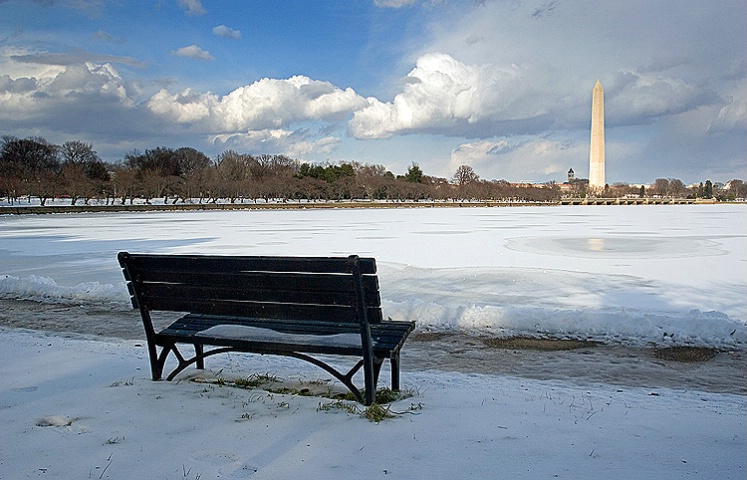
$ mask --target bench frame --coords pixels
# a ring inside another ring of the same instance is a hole
[[[178,363],[165,379],[170,380],[191,365],[204,370],[204,358],[231,351],[282,355],[306,361],[323,369],[344,384],[360,402],[369,405],[373,403],[380,370],[385,359],[390,361],[392,390],[400,389],[400,351],[408,335],[415,327],[414,322],[384,321],[381,311],[374,258],[344,257],[272,257],[135,254],[121,251],[118,255],[134,308],[140,311],[147,342],[153,381],[161,378],[169,354],[173,353]],[[235,338],[203,336],[208,328],[220,325],[249,326],[280,332],[281,338]],[[330,334],[360,334],[360,344],[309,341],[306,345],[288,341],[296,332],[331,339]],[[359,360],[345,373],[310,354],[357,356]],[[188,312],[166,328],[156,332],[151,317],[150,311]],[[365,382],[364,393],[353,383],[353,378],[362,368]],[[192,345],[194,356],[184,356],[177,344]]]

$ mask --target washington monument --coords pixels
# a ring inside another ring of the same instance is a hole
[[[590,152],[589,186],[592,191],[597,192],[601,192],[605,186],[605,143],[604,120],[604,91],[598,79],[593,90],[592,101],[591,129]]]

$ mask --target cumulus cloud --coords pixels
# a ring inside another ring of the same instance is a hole
[[[147,106],[154,113],[161,117],[180,123],[199,123],[202,128],[217,133],[233,133],[253,130],[276,129],[293,123],[318,120],[331,121],[341,120],[354,111],[366,105],[366,101],[349,88],[343,90],[327,82],[317,81],[304,76],[295,76],[288,79],[262,79],[250,85],[241,87],[222,97],[209,92],[201,93],[188,89],[176,94],[172,94],[165,90],[161,90],[148,101]]]
[[[232,39],[241,39],[241,31],[230,28],[224,25],[220,25],[212,28],[212,33],[216,36]]]
[[[120,122],[128,122],[132,118],[127,118],[126,113],[136,108],[138,92],[124,80],[111,64],[100,64],[88,63],[61,66],[29,65],[23,69],[13,68],[17,63],[9,62],[5,56],[0,62],[0,71],[11,72],[0,76],[0,130],[31,128],[39,130],[56,132],[63,131],[71,132],[84,131],[88,134],[112,128],[121,128]],[[26,74],[19,75],[20,70]]]
[[[525,79],[531,75],[531,69],[514,65],[503,66],[493,65],[468,65],[444,53],[429,53],[418,58],[415,68],[408,74],[402,83],[402,91],[395,96],[392,102],[382,102],[374,98],[368,98],[368,107],[356,112],[350,124],[353,135],[359,138],[386,138],[398,134],[426,132],[468,136],[485,133],[484,129],[492,122],[524,121],[528,118],[541,117],[547,113],[547,106],[532,101]]]
[[[419,56],[414,67],[400,83],[401,88],[390,103],[368,97],[366,108],[356,111],[350,123],[352,136],[363,139],[380,139],[400,135],[426,133],[473,138],[483,138],[509,134],[534,134],[550,131],[587,128],[589,119],[591,91],[595,80],[589,80],[587,85],[573,85],[569,82],[553,84],[554,70],[533,65],[467,64],[445,53],[430,53]],[[610,73],[601,79],[606,93],[606,111],[609,127],[649,123],[657,118],[681,114],[719,101],[719,95],[706,86],[648,70]]]
[[[207,13],[200,0],[178,0],[177,2],[179,7],[185,10],[185,14],[190,15],[196,16],[203,15]]]
[[[180,48],[172,52],[173,55],[179,56],[201,60],[210,61],[214,60],[214,57],[207,51],[202,49],[196,45],[192,45]]]

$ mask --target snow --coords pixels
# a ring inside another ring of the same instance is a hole
[[[115,255],[119,251],[173,253],[330,256],[356,254],[377,258],[385,315],[396,320],[415,320],[420,328],[433,330],[456,329],[497,335],[540,334],[634,344],[669,344],[740,348],[747,344],[747,207],[743,205],[653,206],[364,209],[269,211],[110,213],[0,216],[0,298],[15,298],[57,303],[118,303],[129,309],[127,293]]]
[[[403,353],[402,385],[416,394],[391,406],[399,415],[376,424],[337,408],[323,408],[327,399],[240,389],[205,381],[218,375],[228,379],[266,372],[293,383],[327,378],[324,371],[289,357],[221,354],[210,358],[204,375],[189,369],[172,382],[151,382],[144,341],[3,327],[0,331],[0,412],[0,478],[151,478],[168,479],[249,478],[486,478],[696,478],[745,479],[747,439],[745,395],[667,383],[618,381],[621,366],[596,360],[604,353],[553,357],[577,372],[589,368],[589,378],[539,378],[491,373],[478,354],[470,356],[476,368],[448,371],[428,360],[428,346],[408,342]],[[42,301],[69,310],[72,318],[106,307],[106,321],[134,322],[115,255],[122,250],[143,252],[272,255],[363,255],[377,258],[386,317],[417,322],[418,330],[458,331],[472,335],[546,334],[600,340],[612,345],[705,345],[744,352],[747,317],[747,208],[743,205],[696,205],[688,206],[643,206],[257,211],[168,213],[115,213],[0,216],[0,298]],[[675,368],[625,357],[624,369],[687,376],[691,367]],[[696,367],[699,377],[721,371],[706,363]],[[423,352],[416,357],[418,370],[407,365],[408,349]],[[29,308],[28,319],[45,311]]]
[[[295,345],[308,345],[323,346],[338,345],[350,347],[360,347],[361,343],[361,334],[355,334],[303,335],[301,334],[290,334],[279,332],[265,328],[237,325],[217,325],[197,333],[196,336],[233,339],[251,339],[259,341],[270,341],[278,343],[283,343]]]
[[[264,479],[392,478],[405,479],[473,478],[673,479],[688,478],[745,479],[745,396],[665,389],[655,390],[597,384],[578,386],[564,382],[530,380],[514,377],[433,371],[405,372],[404,387],[417,390],[415,397],[393,403],[392,411],[409,412],[377,424],[341,410],[320,408],[326,398],[285,395],[189,381],[153,382],[148,379],[146,348],[138,341],[96,341],[9,329],[0,333],[0,416],[4,439],[0,454],[0,478],[143,478],[174,479],[241,478]],[[322,379],[322,370],[278,356],[252,356],[250,368],[288,379]],[[210,367],[228,378],[246,373],[243,355],[211,357]]]

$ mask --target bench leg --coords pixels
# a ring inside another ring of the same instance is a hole
[[[153,380],[159,380],[162,375],[162,369],[157,351],[156,346],[152,344],[149,344],[149,361]]]
[[[365,396],[364,403],[367,407],[373,404],[375,400],[376,388],[376,377],[374,363],[372,358],[368,358],[366,363],[365,358],[363,367],[364,371],[365,389]]]
[[[194,347],[195,348],[196,366],[197,369],[204,370],[204,366],[203,345],[201,344],[195,344]]]
[[[393,391],[400,391],[400,359],[399,352],[398,352],[390,358],[391,374],[391,387]]]
[[[154,344],[153,348],[153,352],[151,355],[151,363],[152,379],[157,380],[161,379],[163,372],[163,368],[165,364],[166,359],[171,351],[176,351],[175,345],[171,345],[163,346],[160,353],[156,356],[155,354],[156,348]]]

